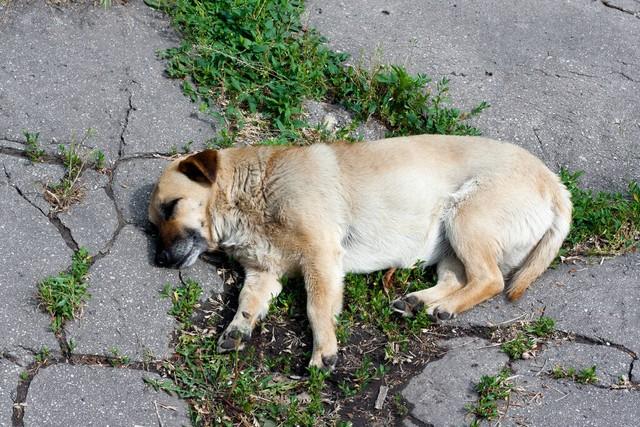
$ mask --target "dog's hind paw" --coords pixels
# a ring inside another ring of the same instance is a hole
[[[424,308],[424,303],[417,298],[417,296],[409,295],[395,300],[391,304],[391,308],[395,311],[401,314],[405,317],[411,317]]]
[[[220,337],[218,341],[217,350],[220,353],[235,351],[243,350],[247,341],[248,342],[250,338],[250,334],[242,331],[238,329],[232,329],[228,328]]]
[[[455,313],[451,313],[447,311],[445,311],[441,309],[435,308],[431,314],[432,317],[436,320],[441,321],[450,320],[454,318],[455,317]]]

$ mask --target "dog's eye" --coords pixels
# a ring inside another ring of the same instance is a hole
[[[182,198],[178,198],[171,201],[162,204],[160,208],[161,214],[163,218],[165,221],[171,219],[171,218],[174,214],[175,208],[177,204],[181,199]]]

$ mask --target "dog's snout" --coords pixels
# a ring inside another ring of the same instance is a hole
[[[168,265],[169,263],[170,256],[167,250],[160,250],[156,255],[156,264],[159,266],[163,267]]]

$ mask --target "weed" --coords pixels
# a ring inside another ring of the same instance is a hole
[[[45,199],[51,204],[55,211],[63,211],[69,208],[70,205],[80,200],[82,196],[82,189],[79,183],[80,177],[85,169],[87,164],[93,162],[98,169],[98,162],[104,163],[104,155],[101,151],[87,150],[84,146],[85,142],[96,133],[93,129],[88,129],[80,141],[76,142],[74,137],[72,137],[72,142],[67,146],[60,144],[59,151],[65,170],[65,174],[58,183],[49,184],[45,190]],[[102,153],[102,160],[99,160],[100,156],[98,152]]]
[[[347,274],[345,278],[345,307],[338,324],[347,330],[347,325],[357,320],[362,321],[377,327],[385,334],[390,344],[389,358],[392,359],[397,352],[392,344],[401,344],[407,341],[409,335],[416,334],[431,324],[431,320],[425,311],[417,313],[413,318],[405,319],[400,327],[398,323],[398,319],[391,309],[392,296],[382,285],[383,272],[378,272],[366,275]],[[396,286],[403,286],[405,293],[425,288],[433,285],[433,278],[431,270],[425,270],[421,266],[409,269],[400,269],[395,272]]]
[[[536,342],[523,333],[519,333],[513,340],[505,342],[501,346],[502,351],[508,355],[512,360],[521,359],[523,355],[533,349]]]
[[[26,139],[26,148],[25,153],[31,162],[38,162],[42,160],[46,152],[40,147],[39,138],[40,132],[32,133],[25,131],[23,133]]]
[[[94,151],[94,166],[96,170],[103,170],[105,167],[105,155],[103,151],[98,149]]]
[[[193,142],[194,141],[190,140],[181,147],[181,150],[183,154],[187,154],[191,152],[192,148]]]
[[[563,168],[560,172],[560,177],[570,192],[573,204],[573,219],[571,231],[565,242],[564,251],[570,253],[588,255],[615,255],[634,250],[640,246],[640,187],[637,182],[631,182],[628,187],[628,196],[620,193],[596,192],[579,188],[579,179],[583,172],[570,172]]]
[[[395,394],[393,399],[393,403],[394,411],[402,418],[404,418],[409,413],[409,409],[407,405],[405,400],[401,394]]]
[[[188,323],[191,316],[194,310],[198,305],[199,299],[202,293],[202,289],[198,283],[191,279],[187,279],[183,284],[172,289],[170,285],[167,283],[161,292],[162,297],[170,297],[172,302],[172,307],[169,312],[169,314],[175,317],[180,323],[184,324]]]
[[[588,368],[585,368],[579,371],[572,367],[567,368],[557,365],[552,369],[551,375],[556,379],[570,379],[576,382],[584,384],[590,384],[595,383],[599,380],[596,375],[596,366],[594,365]]]
[[[50,349],[46,346],[43,346],[40,350],[35,356],[35,362],[38,364],[43,364],[47,363],[51,355]]]
[[[466,405],[467,411],[475,415],[476,419],[482,419],[491,420],[499,416],[498,402],[508,399],[512,390],[513,386],[509,381],[510,372],[506,369],[496,376],[482,376],[479,382],[474,386],[474,390],[478,393],[479,397],[476,403]]]
[[[225,129],[220,131],[218,136],[205,141],[205,147],[209,149],[219,149],[231,147],[234,145],[234,139],[232,135]]]
[[[67,346],[69,353],[73,353],[77,347],[77,344],[73,338],[69,338],[69,339],[67,342]]]
[[[21,381],[26,381],[29,377],[30,375],[28,371],[22,371],[21,373],[20,371],[19,377]]]
[[[125,366],[129,364],[130,360],[129,356],[122,354],[118,348],[112,347],[109,351],[111,357],[109,360],[110,364],[114,367],[120,367]]]
[[[43,280],[38,286],[38,295],[41,306],[52,316],[52,322],[51,327],[54,332],[59,332],[65,321],[78,317],[81,313],[82,307],[84,303],[89,297],[86,280],[88,272],[92,259],[85,248],[81,248],[72,256],[72,264],[70,272],[64,272],[60,273],[56,276],[50,276]]]
[[[529,334],[534,335],[538,337],[545,337],[553,333],[555,326],[555,322],[551,317],[541,316],[540,318],[526,326],[525,326],[524,330]]]
[[[308,127],[302,117],[302,104],[305,99],[326,99],[342,104],[360,120],[375,116],[389,126],[394,135],[414,133],[449,133],[476,134],[477,130],[461,123],[487,106],[483,103],[467,114],[446,106],[448,81],[444,80],[431,87],[426,75],[411,76],[401,67],[380,67],[370,72],[358,67],[345,66],[348,55],[330,50],[317,32],[302,25],[299,18],[303,10],[303,1],[224,0],[215,2],[193,2],[186,0],[159,2],[148,0],[147,4],[161,8],[171,16],[173,24],[180,30],[184,38],[182,46],[164,51],[160,55],[168,60],[167,71],[169,76],[183,80],[183,92],[192,100],[201,102],[200,111],[213,110],[214,105],[223,105],[222,115],[232,136],[242,130],[244,119],[259,112],[273,136],[268,143],[292,142],[301,137],[301,129]]]
[[[501,347],[502,351],[508,355],[513,360],[521,359],[532,350],[536,347],[537,342],[542,338],[548,337],[553,333],[555,326],[555,321],[551,318],[545,316],[541,316],[536,320],[532,322],[521,324],[517,327],[513,328],[515,331],[519,331],[513,339],[502,343]]]
[[[178,149],[176,145],[172,145],[168,153],[168,154],[170,157],[177,156],[178,153]]]

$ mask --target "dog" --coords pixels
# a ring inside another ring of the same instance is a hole
[[[149,207],[149,219],[160,231],[156,259],[159,266],[182,268],[193,264],[202,252],[222,249],[242,264],[246,274],[236,315],[217,341],[220,353],[243,349],[256,323],[266,315],[271,300],[281,292],[281,276],[302,275],[307,295],[307,312],[314,340],[310,366],[333,370],[338,357],[334,322],[342,307],[344,273],[366,273],[389,268],[407,268],[419,261],[424,265],[437,265],[438,283],[432,288],[411,293],[392,302],[392,309],[407,317],[424,308],[437,320],[448,319],[502,292],[509,278],[508,298],[516,300],[551,263],[569,231],[572,212],[571,196],[558,177],[535,156],[515,145],[478,137],[425,135],[385,139],[372,142],[321,144],[299,147],[252,146],[203,151],[174,161],[165,168],[153,191]]]

